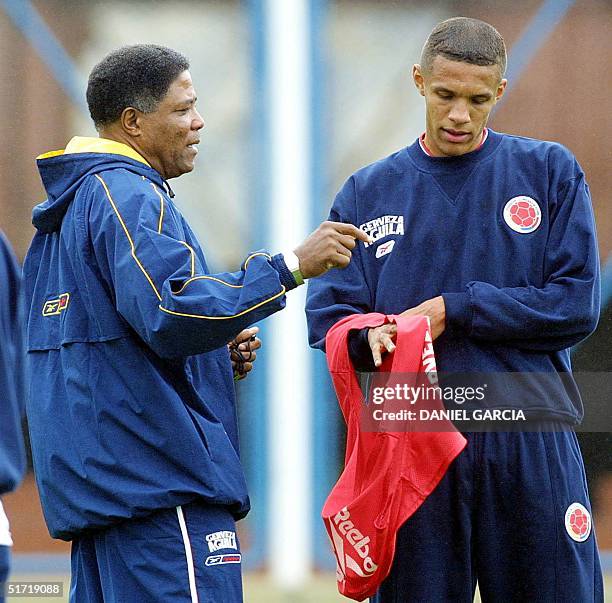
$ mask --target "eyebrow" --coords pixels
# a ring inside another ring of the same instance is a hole
[[[198,97],[196,96],[190,98],[179,102],[178,105],[182,106],[187,105],[192,105],[196,103],[198,99]]]
[[[432,89],[436,92],[442,92],[454,95],[456,95],[456,92],[447,88],[443,86],[433,84]],[[480,97],[487,99],[491,99],[493,95],[487,91],[485,92],[480,92],[476,94],[470,95],[471,98],[475,98]]]

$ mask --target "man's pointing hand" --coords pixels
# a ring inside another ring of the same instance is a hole
[[[332,268],[344,268],[349,265],[357,240],[369,243],[370,239],[366,233],[351,224],[325,221],[293,251],[299,260],[299,268],[304,279],[320,276]]]

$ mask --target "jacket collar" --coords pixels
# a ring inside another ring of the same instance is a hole
[[[140,162],[150,167],[150,164],[136,151],[131,147],[123,143],[104,138],[86,137],[75,136],[69,142],[64,150],[52,151],[43,154],[37,157],[37,159],[45,159],[61,155],[84,153],[93,153],[112,154],[124,156]]]

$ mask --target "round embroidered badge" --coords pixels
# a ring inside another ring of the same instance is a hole
[[[516,232],[526,234],[535,231],[539,226],[541,222],[541,211],[540,207],[536,201],[530,197],[521,195],[510,199],[506,204],[503,211],[503,216],[506,223],[510,228]]]
[[[577,502],[573,502],[568,508],[565,514],[565,527],[567,532],[572,539],[578,542],[584,542],[589,536],[591,532],[592,524],[591,516],[588,510],[581,504]]]

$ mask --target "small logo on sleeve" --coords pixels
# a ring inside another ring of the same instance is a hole
[[[591,516],[588,510],[581,504],[577,502],[573,502],[568,508],[565,514],[565,527],[568,534],[575,542],[583,542],[587,540],[591,532],[592,526]]]
[[[506,223],[513,231],[524,234],[530,233],[536,230],[539,226],[541,222],[541,208],[533,198],[522,195],[510,199],[506,204],[503,211],[503,216]]]
[[[44,317],[58,315],[67,309],[69,303],[70,297],[69,293],[62,293],[58,298],[46,301],[43,307],[42,314]]]

